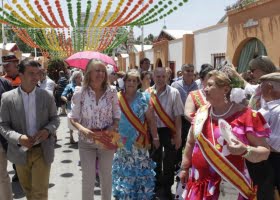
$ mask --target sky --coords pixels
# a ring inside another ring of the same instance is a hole
[[[231,5],[238,0],[189,0],[184,6],[179,9],[175,12],[168,16],[165,20],[165,24],[167,29],[178,30],[185,30],[194,31],[210,26],[215,25],[224,15],[226,6]],[[144,27],[144,37],[151,33],[156,36],[158,36],[164,25],[164,20],[161,20],[153,24]],[[141,35],[141,32],[140,28],[134,28],[134,35],[137,36]]]

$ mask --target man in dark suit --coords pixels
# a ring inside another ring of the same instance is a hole
[[[8,147],[7,156],[10,161],[16,164],[19,180],[28,200],[44,200],[48,199],[48,189],[50,170],[51,164],[54,158],[54,148],[55,142],[54,133],[59,125],[59,118],[57,114],[55,102],[53,96],[46,91],[37,87],[36,86],[40,78],[40,64],[36,61],[25,59],[19,65],[19,70],[21,81],[20,87],[5,93],[2,96],[0,112],[0,132],[8,141]]]
[[[11,187],[10,180],[7,170],[7,158],[6,154],[7,146],[7,142],[1,134],[0,136],[0,189],[1,199],[10,200],[12,200],[12,191]],[[3,93],[7,91],[12,90],[12,86],[9,81],[1,77],[0,78],[0,100],[1,102],[1,97]],[[1,104],[0,102],[0,106],[1,108]]]

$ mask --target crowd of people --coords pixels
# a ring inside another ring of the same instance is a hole
[[[0,95],[1,99],[0,110],[0,199],[9,200],[13,199],[9,176],[7,172],[7,160],[15,164],[16,174],[28,200],[48,200],[48,188],[51,165],[54,159],[56,131],[60,123],[59,115],[67,115],[71,144],[78,143],[82,176],[81,186],[82,190],[81,200],[90,200],[94,198],[95,183],[98,175],[101,185],[101,200],[110,200],[112,196],[117,200],[182,199],[186,200],[255,199],[279,199],[280,183],[280,137],[278,129],[280,120],[280,72],[267,56],[259,56],[251,60],[248,73],[250,77],[238,74],[233,65],[227,62],[215,69],[209,64],[202,64],[197,78],[194,64],[183,64],[175,79],[170,68],[158,67],[152,71],[149,59],[145,58],[141,60],[139,69],[131,69],[126,72],[116,72],[113,67],[98,60],[90,60],[84,71],[74,70],[68,75],[65,71],[59,71],[59,79],[56,83],[48,77],[47,71],[38,62],[31,59],[19,60],[14,55],[2,56],[5,74],[0,80]],[[175,196],[171,189],[177,173],[180,184],[184,189]],[[230,127],[225,135],[222,131],[222,123]],[[74,130],[78,133],[78,142],[73,139]]]

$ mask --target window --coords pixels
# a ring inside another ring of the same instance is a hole
[[[225,53],[217,53],[215,54],[211,54],[212,66],[213,64],[214,68],[216,68],[222,64],[223,62],[224,60],[225,62]]]

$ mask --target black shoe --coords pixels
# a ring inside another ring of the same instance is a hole
[[[15,174],[12,178],[12,182],[18,182],[19,180],[17,174]]]
[[[154,194],[152,200],[160,200],[161,192],[160,187],[156,186],[154,190]]]
[[[167,189],[163,192],[165,193],[164,196],[169,200],[174,200],[175,195],[171,192],[171,189]]]

